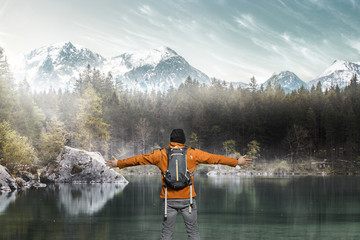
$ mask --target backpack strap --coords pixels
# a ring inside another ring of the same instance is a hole
[[[162,148],[161,150],[165,149],[167,157],[169,156],[168,152],[170,148]],[[162,174],[165,180],[165,177],[168,171],[168,169],[163,172],[162,173]],[[166,181],[163,181],[163,183],[166,189],[164,190],[168,190],[167,189]],[[163,155],[161,155],[161,160],[162,162]],[[166,198],[166,194],[165,192],[165,196]]]
[[[165,207],[164,213],[164,217],[166,220],[167,216],[167,186],[165,186],[165,202],[164,206],[165,204],[164,208]]]
[[[166,220],[167,216],[167,188],[166,181],[163,181],[165,186],[165,197],[164,212],[164,217]],[[169,156],[170,148],[165,148],[166,150],[167,156]],[[167,170],[164,172],[163,173],[164,179],[166,174],[167,174],[168,170]]]
[[[193,199],[192,194],[192,183],[190,186],[190,199],[189,210],[189,214],[191,214],[192,210],[193,201],[192,197]]]

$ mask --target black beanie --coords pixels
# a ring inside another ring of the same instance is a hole
[[[170,142],[182,143],[183,145],[186,141],[186,140],[184,132],[182,129],[175,129],[171,132],[170,137]]]

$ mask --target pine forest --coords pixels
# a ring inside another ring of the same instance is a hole
[[[213,80],[210,86],[201,85],[196,79],[187,78],[178,89],[173,88],[165,92],[149,92],[131,91],[124,88],[121,82],[115,82],[110,74],[104,73],[90,66],[77,78],[74,90],[50,90],[42,92],[32,92],[26,80],[15,85],[4,51],[0,50],[0,164],[13,171],[20,167],[39,168],[55,161],[58,154],[65,145],[101,153],[106,158],[116,157],[120,159],[166,147],[169,142],[169,132],[175,128],[184,128],[189,146],[218,154],[231,155],[246,154],[254,159],[254,169],[280,162],[285,163],[290,167],[290,171],[311,171],[315,168],[326,166],[331,173],[358,173],[360,164],[360,87],[355,76],[352,79],[350,85],[343,89],[335,86],[322,92],[320,83],[309,90],[302,88],[287,94],[275,83],[264,88],[252,77],[249,89],[236,88],[221,81]]]

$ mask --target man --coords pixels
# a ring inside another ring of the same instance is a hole
[[[195,190],[192,184],[183,188],[173,188],[165,186],[164,181],[164,174],[168,169],[168,153],[166,152],[176,149],[186,149],[186,162],[187,168],[192,174],[198,164],[221,164],[235,167],[237,165],[245,166],[251,164],[251,160],[244,157],[237,159],[227,157],[208,153],[197,149],[189,148],[185,145],[186,140],[184,132],[182,129],[175,129],[171,132],[170,139],[170,143],[167,148],[170,150],[162,149],[156,150],[150,153],[136,156],[122,160],[107,160],[106,164],[111,167],[117,167],[122,168],[139,165],[155,165],[162,171],[162,188],[160,198],[165,199],[163,203],[164,205],[165,216],[163,221],[162,228],[161,239],[172,239],[177,212],[181,212],[185,223],[187,232],[189,239],[200,239],[197,222],[197,212],[196,203],[193,199],[196,195]],[[191,173],[191,182],[193,182],[193,177]]]

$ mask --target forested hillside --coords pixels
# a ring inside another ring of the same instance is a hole
[[[54,161],[64,145],[100,152],[107,157],[123,158],[151,151],[156,148],[165,147],[169,141],[169,134],[173,128],[183,128],[187,136],[187,145],[214,153],[227,154],[237,152],[244,154],[248,153],[262,161],[269,163],[277,159],[285,160],[290,164],[314,161],[322,161],[326,159],[331,168],[344,167],[349,170],[356,169],[360,161],[360,126],[360,87],[355,76],[348,87],[342,90],[336,86],[323,92],[320,84],[308,90],[304,88],[286,95],[278,84],[270,84],[264,89],[257,86],[256,79],[252,79],[249,89],[237,89],[222,82],[214,80],[211,86],[202,85],[195,79],[187,78],[178,89],[171,89],[166,92],[141,92],[124,90],[121,82],[115,82],[110,75],[89,66],[77,79],[75,89],[66,91],[57,91],[50,89],[46,92],[32,93],[25,79],[22,83],[15,85],[2,49],[0,53],[0,163],[11,169],[21,166],[40,166]],[[260,150],[254,151],[259,146]]]

